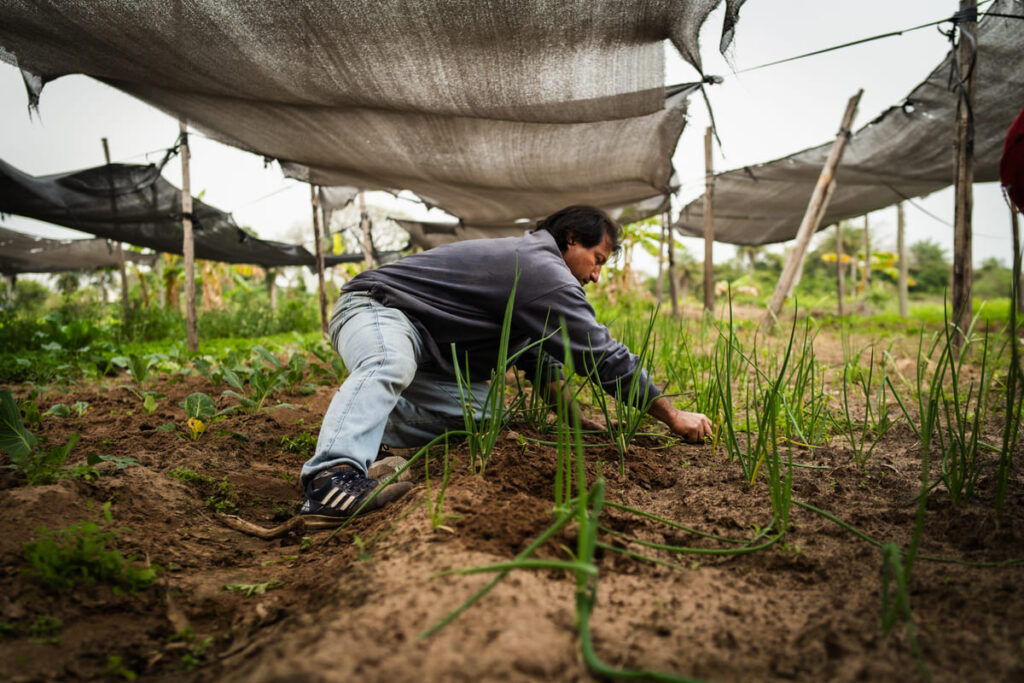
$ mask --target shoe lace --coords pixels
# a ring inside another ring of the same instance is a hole
[[[333,485],[343,489],[347,492],[354,495],[358,495],[377,486],[377,481],[363,474],[359,471],[353,468],[346,468],[341,470],[331,478],[331,482]]]

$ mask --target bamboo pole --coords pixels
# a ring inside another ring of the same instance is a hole
[[[190,192],[190,154],[187,133],[187,122],[183,119],[179,119],[179,127],[181,136],[180,151],[182,163],[182,181],[181,200],[183,235],[183,255],[185,275],[185,293],[187,345],[190,351],[198,351],[198,338],[197,319],[195,303],[194,242],[192,214],[193,210],[192,198]]]
[[[871,256],[871,244],[869,218],[869,214],[864,214],[864,229],[863,234],[865,254],[865,267],[863,281],[863,287],[865,293],[869,292],[871,284],[872,275],[871,270],[872,261]]]
[[[325,284],[323,246],[321,220],[317,186],[310,183],[315,245],[316,267],[318,282],[319,306],[323,334],[328,335],[327,302]]]
[[[136,266],[133,268],[135,273],[138,277],[140,286],[140,296],[143,307],[148,308],[149,304],[149,294],[145,276],[142,272],[140,268]]]
[[[962,20],[958,25],[960,36],[956,57],[959,74],[964,81],[959,92],[955,134],[956,157],[955,168],[954,262],[952,272],[953,323],[958,327],[954,339],[957,348],[963,348],[966,331],[970,328],[972,316],[972,228],[974,157],[974,133],[973,110],[975,98],[974,72],[978,64],[971,64],[978,54],[974,49],[976,45],[977,24],[975,20]],[[960,15],[964,16],[972,11],[976,13],[977,0],[960,0]]]
[[[373,253],[372,236],[370,230],[370,225],[365,200],[364,191],[360,190],[358,194],[359,207],[360,211],[360,223],[364,254],[364,268],[368,270],[373,268]]]
[[[704,210],[704,315],[714,314],[714,284],[713,251],[714,232],[713,211],[714,175],[712,153],[712,129],[709,125],[706,129],[704,144],[706,176],[705,181]]]
[[[897,203],[897,247],[898,269],[898,287],[899,313],[901,317],[906,318],[908,314],[908,264],[905,240],[905,221],[903,203]]]
[[[796,244],[781,275],[771,301],[762,322],[764,329],[771,329],[781,311],[786,296],[791,290],[797,275],[803,264],[811,237],[818,226],[825,212],[835,185],[835,172],[842,156],[861,95],[864,90],[860,90],[849,99],[840,127],[827,160],[818,179],[796,237]]]
[[[121,241],[115,241],[115,253],[119,267],[121,283],[121,294],[124,320],[127,321],[129,313],[129,304],[128,281],[123,249]],[[108,140],[105,136],[101,138],[106,166],[110,167],[111,161]],[[117,213],[116,200],[113,195],[112,180],[110,170],[108,167],[107,172],[111,195],[110,199],[113,212]]]
[[[277,290],[276,281],[277,273],[273,267],[267,266],[264,272],[265,282],[265,286],[268,297],[271,310],[276,311],[277,307]]]
[[[843,260],[844,252],[842,241],[842,230],[841,223],[837,223],[835,227],[836,231],[835,239],[836,243],[837,284],[838,315],[841,319],[845,314],[844,307],[844,282],[845,276]]]
[[[669,231],[668,240],[668,268],[669,288],[672,316],[676,318],[679,314],[679,307],[677,299],[677,285],[675,271],[675,257],[673,227],[671,221],[671,208],[665,212],[666,223]]]

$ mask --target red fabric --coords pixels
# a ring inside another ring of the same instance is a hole
[[[1024,212],[1024,107],[1008,130],[1000,163],[1000,175],[1001,183],[1005,188],[1011,200],[1020,211]]]

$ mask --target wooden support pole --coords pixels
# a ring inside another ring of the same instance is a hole
[[[122,304],[124,320],[127,321],[129,313],[129,302],[128,281],[122,243],[118,240],[115,244],[115,253],[119,267],[121,283]],[[105,136],[101,138],[105,161],[108,168],[111,163],[108,140]],[[108,181],[111,191],[111,197],[110,199],[113,212],[117,213],[116,199],[113,195],[112,179],[109,167],[108,170]]]
[[[704,314],[709,315],[714,313],[714,284],[713,251],[714,232],[713,211],[714,175],[713,167],[712,148],[713,134],[712,129],[709,125],[706,129],[704,144],[706,176],[705,181],[704,211]]]
[[[817,228],[825,212],[835,185],[835,172],[842,157],[859,101],[864,90],[860,90],[850,98],[843,116],[840,128],[826,162],[820,174],[796,237],[796,243],[779,280],[771,301],[762,322],[764,329],[771,329],[781,311],[786,296],[791,290],[794,282],[803,264],[811,237]]]
[[[976,50],[977,21],[962,20],[957,26],[960,32],[956,57],[959,75],[963,81],[959,90],[955,135],[956,156],[955,167],[954,256],[952,275],[952,287],[953,321],[958,328],[954,338],[957,348],[963,348],[966,331],[970,328],[972,316],[972,226],[974,158],[974,135],[973,112],[975,97],[975,74],[978,66],[974,61],[978,54]],[[976,11],[977,0],[960,0],[960,16]]]
[[[138,277],[140,288],[140,296],[143,307],[148,308],[149,304],[149,293],[145,275],[137,265],[133,269]]]
[[[898,269],[898,285],[899,315],[905,319],[908,315],[908,263],[905,239],[905,221],[903,203],[897,203],[897,247]]]
[[[675,317],[679,315],[679,309],[677,297],[677,284],[675,270],[675,258],[673,226],[671,222],[671,208],[665,212],[665,221],[668,227],[668,268],[669,288],[672,316]]]
[[[865,293],[869,292],[871,284],[871,267],[872,263],[871,254],[871,240],[870,233],[869,214],[864,214],[864,230],[863,234],[865,254],[865,267],[863,281],[863,288]]]
[[[835,227],[836,233],[835,237],[836,243],[837,284],[837,305],[838,315],[841,319],[845,314],[844,307],[844,292],[845,266],[843,263],[844,251],[842,241],[842,228],[841,223],[837,223]]]
[[[271,310],[276,311],[277,307],[277,285],[276,287],[277,272],[273,267],[267,266],[265,269],[265,286],[268,297]]]
[[[190,154],[187,133],[187,122],[183,119],[179,119],[179,126],[181,137],[180,150],[182,165],[182,181],[181,200],[183,235],[183,255],[185,275],[185,293],[187,345],[190,351],[198,351],[198,338],[197,317],[195,303],[195,265],[193,223],[191,217],[193,210],[192,198],[190,192]]]
[[[360,189],[358,196],[360,215],[360,223],[364,254],[364,267],[367,271],[373,268],[373,253],[372,236],[370,230],[369,218],[366,207],[364,191]]]
[[[327,300],[325,286],[324,267],[323,244],[320,209],[316,185],[310,184],[313,216],[313,223],[315,243],[316,267],[318,282],[319,304],[323,335],[328,335]]]
[[[1012,269],[1012,277],[1017,277],[1020,271],[1020,267],[1018,261],[1021,257],[1021,249],[1020,232],[1018,216],[1018,212],[1012,204],[1010,207],[1013,250]],[[1016,306],[1018,313],[1024,313],[1024,292],[1021,288],[1021,283],[1018,278],[1016,290]]]

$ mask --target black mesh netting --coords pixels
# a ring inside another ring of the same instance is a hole
[[[950,88],[951,53],[900,105],[894,106],[851,136],[836,175],[837,185],[819,228],[942,189],[954,183],[954,155],[952,144],[958,93]],[[828,143],[775,161],[716,174],[714,190],[714,236],[716,241],[753,245],[787,241],[795,237],[815,185],[832,145]],[[978,28],[974,118],[975,182],[997,181],[1000,154],[1005,135],[1024,98],[1024,22],[1020,18],[981,17]],[[682,233],[703,237],[703,195],[686,205],[676,225]],[[987,8],[995,14],[1024,15],[1024,3],[1020,0],[999,0]]]
[[[161,177],[158,165],[113,164],[73,172],[40,177],[30,176],[0,160],[0,212],[19,215],[59,225],[113,240],[168,253],[182,254],[183,241],[181,191]],[[193,210],[195,254],[197,258],[236,263],[247,263],[265,266],[314,265],[314,256],[301,246],[263,240],[251,236],[238,227],[229,214],[193,198]]]

